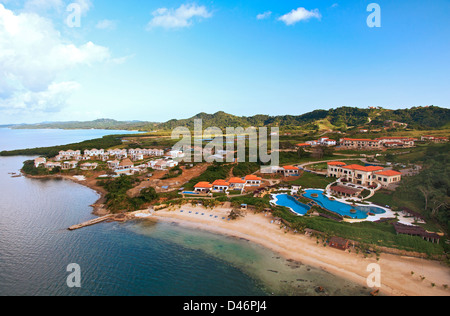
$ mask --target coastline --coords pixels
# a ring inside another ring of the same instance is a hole
[[[248,212],[246,216],[235,221],[222,220],[223,217],[227,218],[231,208],[217,207],[211,210],[200,206],[192,206],[188,204],[172,208],[159,210],[150,216],[140,217],[139,214],[147,214],[146,211],[139,211],[127,214],[116,221],[122,222],[130,219],[173,222],[195,230],[202,230],[217,234],[245,239],[265,247],[287,259],[298,261],[352,281],[363,286],[367,286],[367,278],[371,273],[366,271],[369,264],[376,263],[381,266],[382,286],[380,290],[382,294],[396,296],[450,296],[450,290],[442,288],[442,284],[450,285],[450,268],[436,261],[392,254],[382,253],[379,262],[374,258],[365,258],[355,253],[350,253],[317,244],[315,239],[303,235],[286,232],[277,225],[271,223],[272,215],[252,214]],[[73,176],[63,175],[55,175],[33,176],[22,173],[25,177],[33,179],[66,179],[85,186],[95,191],[101,197],[90,207],[94,207],[92,214],[99,217],[111,214],[103,205],[104,199],[107,192],[102,188],[95,185],[93,181],[81,181]],[[424,276],[426,281],[420,280],[420,276]],[[430,283],[436,283],[435,288]]]
[[[155,212],[148,220],[157,221],[174,222],[192,229],[209,231],[213,233],[245,239],[258,244],[275,252],[287,259],[298,261],[352,281],[363,286],[367,286],[367,279],[371,272],[367,270],[369,264],[376,263],[381,267],[381,285],[380,292],[385,295],[400,296],[450,296],[450,290],[442,288],[444,284],[450,284],[450,268],[443,265],[437,261],[382,253],[378,262],[375,258],[364,258],[361,254],[351,253],[317,244],[315,239],[302,235],[284,231],[280,226],[271,223],[271,215],[247,213],[246,217],[233,221],[223,220],[222,217],[226,217],[230,209],[222,208],[216,208],[212,210],[197,206],[184,205],[171,210],[165,209]],[[426,277],[422,281],[420,276]],[[436,284],[434,288],[430,283]]]

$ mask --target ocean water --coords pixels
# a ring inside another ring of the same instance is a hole
[[[68,130],[50,129],[36,130],[0,128],[0,151],[7,150],[22,149],[53,146],[70,144],[92,139],[100,138],[107,135],[128,134],[136,134],[139,132],[134,132],[122,130]]]
[[[21,177],[13,178],[10,173],[17,172],[28,157],[0,157],[0,295],[74,295],[99,296],[103,295],[224,296],[305,295],[319,295],[315,290],[320,285],[327,290],[320,295],[367,295],[369,290],[320,270],[289,260],[246,240],[218,235],[207,232],[190,229],[170,223],[155,223],[143,220],[125,223],[104,223],[71,232],[66,227],[94,218],[91,206],[98,198],[97,192],[67,180],[38,180]],[[68,288],[66,281],[68,276],[67,265],[77,263],[81,270],[81,288]]]

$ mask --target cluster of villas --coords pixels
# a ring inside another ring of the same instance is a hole
[[[447,137],[438,137],[426,135],[421,137],[421,141],[424,141],[436,143],[444,143],[449,141]]]
[[[136,149],[129,149],[128,151],[125,149],[109,149],[111,150],[97,149],[85,150],[82,155],[80,150],[73,151],[75,150],[60,151],[58,155],[53,159],[58,162],[60,161],[73,160],[77,161],[88,160],[96,160],[107,161],[113,158],[121,160],[122,159],[129,158],[135,161],[143,160],[145,157],[164,156],[164,150],[158,149],[142,149],[138,148]]]
[[[147,170],[147,168],[151,168],[155,170],[166,170],[177,166],[178,162],[171,159],[166,159],[152,160],[146,163],[143,163],[139,165],[135,165],[131,159],[127,158],[121,161],[117,160],[107,161],[108,168],[114,171],[117,175],[126,174],[132,174],[139,173],[143,171]]]
[[[394,148],[398,147],[405,148],[410,148],[415,146],[415,142],[419,140],[415,138],[405,137],[384,137],[371,140],[373,139],[360,139],[344,138],[340,139],[340,146],[346,149],[355,149],[376,150],[380,150],[384,148]]]
[[[380,166],[363,166],[355,164],[348,165],[343,162],[336,161],[336,162],[328,162],[327,176],[342,179],[343,182],[350,183],[361,186],[371,188],[383,187],[386,188],[393,184],[399,183],[402,178],[402,173],[394,170],[388,170]],[[352,195],[356,192],[341,189],[342,192],[335,192],[341,195]]]
[[[414,147],[419,139],[408,137],[382,137],[374,139],[345,138],[341,138],[338,142],[332,139],[325,137],[323,137],[318,140],[309,141],[295,145],[299,148],[321,146],[335,146],[339,145],[341,149],[362,150],[381,150],[385,148],[409,148]],[[420,140],[423,141],[428,141],[437,143],[448,142],[448,138],[444,137],[422,136]]]
[[[322,137],[321,139],[308,141],[304,143],[297,144],[297,147],[306,147],[323,146],[332,147],[330,146],[335,146],[337,145],[337,141],[333,139],[331,139],[327,137]]]
[[[260,187],[263,181],[262,178],[255,175],[248,175],[242,178],[237,177],[233,177],[227,181],[222,179],[217,180],[212,183],[206,182],[201,182],[197,183],[194,187],[194,192],[198,194],[203,194],[224,192],[225,193],[229,191],[238,191],[242,192],[246,187]]]
[[[111,150],[97,149],[85,150],[82,155],[81,150],[74,150],[60,151],[58,155],[53,159],[48,161],[44,158],[40,157],[35,159],[34,164],[36,168],[43,166],[48,169],[60,168],[63,170],[68,170],[78,168],[82,170],[95,170],[99,165],[98,161],[105,162],[109,169],[113,170],[118,174],[133,174],[149,168],[156,170],[164,170],[177,166],[179,162],[172,160],[185,155],[180,151],[169,151],[166,155],[163,149],[138,149],[109,149]],[[154,159],[148,162],[136,166],[134,162],[143,160],[149,158],[155,158],[158,157],[161,159]]]

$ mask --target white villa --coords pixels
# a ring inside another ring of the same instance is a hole
[[[37,169],[40,165],[45,165],[46,163],[46,158],[37,158],[34,160],[34,164]]]

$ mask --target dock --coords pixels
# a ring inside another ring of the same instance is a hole
[[[73,231],[73,230],[77,230],[82,228],[94,225],[105,221],[112,218],[115,215],[110,215],[112,214],[90,220],[80,224],[69,227],[68,230]]]

